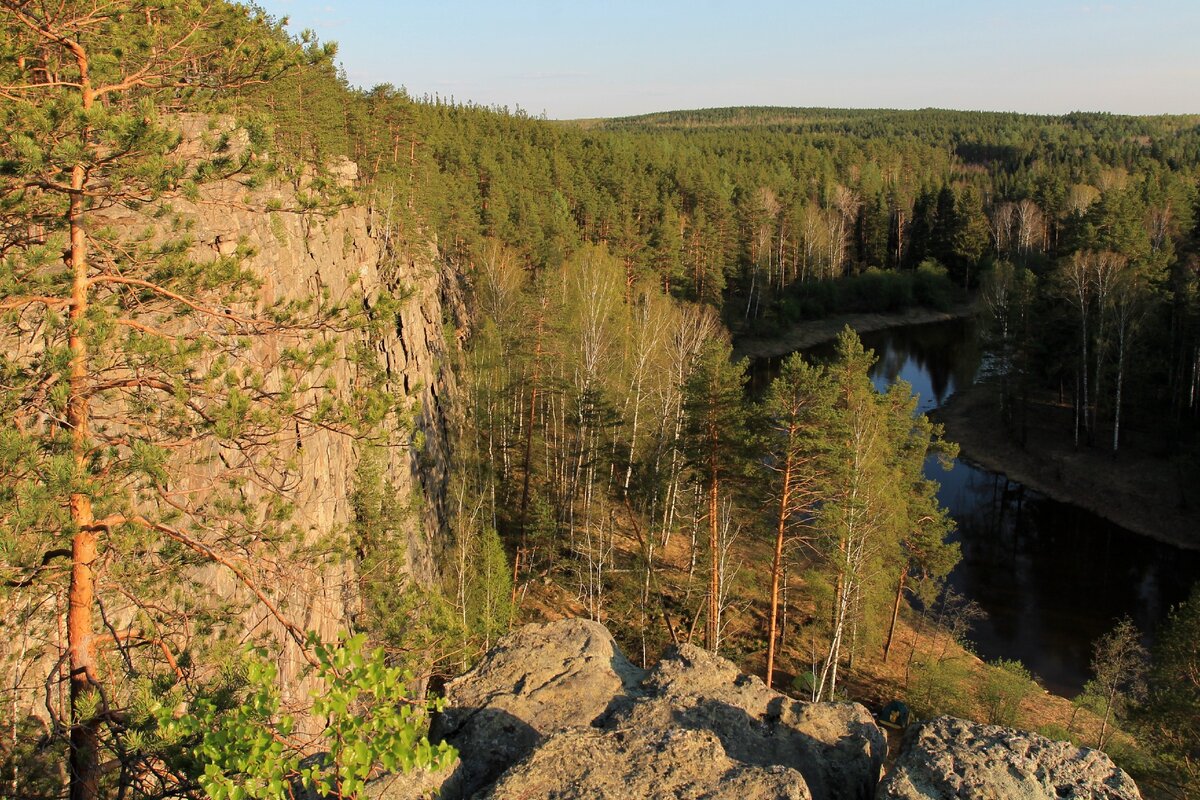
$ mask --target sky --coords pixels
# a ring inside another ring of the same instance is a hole
[[[1200,113],[1200,0],[1144,0],[1140,2],[1061,2],[1057,0],[822,0],[743,0],[739,2],[656,0],[364,0],[258,0],[271,15],[288,17],[293,34],[307,28],[339,44],[339,59],[352,83],[366,88],[384,82],[405,87],[414,98],[435,95],[560,119],[623,116],[659,111],[741,105],[815,106],[863,108],[941,108],[1057,113],[1079,110],[1133,114]]]

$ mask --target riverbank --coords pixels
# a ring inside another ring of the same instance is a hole
[[[944,311],[934,309],[914,307],[899,313],[861,313],[840,315],[802,322],[783,333],[769,338],[739,338],[734,342],[734,358],[768,358],[780,356],[834,339],[847,324],[860,333],[901,326],[939,322],[968,317],[975,313],[975,306],[969,303],[956,306]]]
[[[1200,504],[1182,508],[1177,467],[1170,461],[1128,448],[1116,458],[1104,447],[1074,446],[1070,408],[1061,408],[1048,402],[1034,403],[1029,412],[1029,429],[1025,448],[1013,441],[999,423],[994,388],[984,382],[960,389],[941,407],[929,415],[945,425],[946,438],[960,445],[960,457],[1056,500],[1078,506],[1131,531],[1186,549],[1200,550]]]

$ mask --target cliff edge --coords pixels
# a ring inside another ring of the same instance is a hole
[[[757,677],[741,674],[732,662],[685,643],[672,651],[647,672],[629,662],[602,624],[583,620],[562,621],[528,625],[508,635],[471,671],[446,686],[447,709],[434,723],[432,735],[459,748],[460,762],[448,773],[386,777],[372,784],[371,796],[383,800],[435,795],[446,800],[462,798],[738,798],[938,800],[954,798],[1023,798],[1029,800],[1094,797],[1109,800],[1140,800],[1136,785],[1105,754],[1032,734],[944,717],[911,727],[894,768],[879,782],[886,741],[867,708],[857,703],[803,703],[767,688]]]

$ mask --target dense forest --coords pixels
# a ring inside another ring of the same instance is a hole
[[[987,322],[1001,399],[999,420],[1020,440],[1032,399],[1055,394],[1071,407],[1078,446],[1118,451],[1122,429],[1139,431],[1140,445],[1177,462],[1182,497],[1196,474],[1197,383],[1200,379],[1199,118],[1078,114],[1056,117],[926,110],[719,109],[616,120],[557,122],[380,87],[346,97],[331,72],[325,84],[297,76],[296,89],[328,128],[274,121],[277,146],[313,160],[343,152],[366,167],[373,202],[394,208],[407,237],[436,233],[442,253],[468,286],[476,327],[463,355],[465,419],[459,446],[457,556],[449,593],[465,606],[468,555],[499,534],[511,562],[511,579],[495,577],[517,617],[568,610],[606,621],[645,662],[674,640],[696,638],[814,699],[836,696],[840,667],[853,674],[856,660],[895,657],[897,620],[909,597],[922,610],[910,623],[961,640],[975,610],[940,588],[958,553],[944,538],[951,525],[920,468],[927,454],[952,452],[936,427],[913,415],[904,386],[873,400],[865,374],[871,358],[847,335],[830,365],[789,364],[764,399],[746,397],[744,364],[731,363],[728,334],[761,336],[832,312],[946,308],[975,297]],[[904,694],[920,713],[953,710],[1013,724],[1031,676],[1019,663],[998,661],[984,677],[968,678],[940,642],[915,635],[902,651]],[[1097,654],[1098,679],[1077,701],[1105,724],[1087,735],[1064,724],[1059,735],[1093,736],[1111,748],[1108,717],[1136,715],[1124,699],[1141,673],[1107,669]],[[1150,703],[1142,741],[1166,745],[1157,767],[1126,750],[1139,771],[1172,786],[1189,768],[1163,709]],[[1111,653],[1137,649],[1126,633],[1106,641]]]
[[[270,327],[299,337],[280,358],[283,392],[230,357],[267,322],[237,317],[253,279],[232,258],[200,266],[186,259],[187,239],[118,241],[79,222],[89,210],[188,195],[219,177],[293,182],[313,219],[353,203],[368,206],[395,252],[433,242],[468,297],[469,331],[454,364],[459,380],[449,526],[437,585],[403,587],[364,577],[360,629],[339,648],[287,631],[334,690],[318,704],[333,719],[367,696],[372,712],[337,724],[335,769],[302,768],[267,656],[236,654],[219,635],[232,610],[188,605],[204,633],[177,655],[156,639],[107,659],[72,648],[69,713],[39,742],[17,742],[18,718],[5,720],[4,781],[23,775],[47,797],[68,777],[73,797],[92,798],[117,780],[136,796],[268,796],[293,777],[352,796],[379,759],[390,769],[447,757],[419,736],[427,706],[404,695],[460,673],[516,622],[566,614],[600,619],[646,664],[675,641],[699,641],[805,700],[856,698],[867,663],[903,663],[895,690],[921,715],[952,712],[1012,725],[1034,684],[1020,663],[995,662],[973,679],[954,658],[974,609],[942,585],[959,556],[924,463],[956,449],[916,408],[905,383],[877,393],[867,375],[874,356],[846,329],[828,363],[791,357],[762,397],[750,397],[731,342],[834,313],[978,304],[988,327],[1004,425],[1020,440],[1039,397],[1061,397],[1078,447],[1119,452],[1132,429],[1140,446],[1176,464],[1185,499],[1200,469],[1200,117],[1041,116],[945,111],[732,108],[568,122],[346,82],[328,48],[252,11],[213,2],[167,8],[131,2],[121,15],[85,2],[55,13],[5,2],[0,117],[0,258],[6,340],[44,330],[45,346],[0,356],[4,385],[0,504],[6,599],[48,579],[77,590],[98,550],[113,560],[152,621],[158,612],[133,564],[153,555],[159,580],[189,575],[211,554],[197,532],[220,519],[223,546],[244,550],[290,536],[284,463],[267,446],[313,426],[352,433],[363,446],[355,484],[356,552],[343,554],[364,576],[389,574],[392,491],[381,480],[379,428],[402,413],[368,384],[338,396],[323,373],[330,359],[360,357],[331,345],[330,333],[387,325],[386,304],[368,316],[312,298],[270,311]],[[1096,648],[1096,679],[1059,735],[1108,748],[1165,796],[1194,796],[1200,687],[1195,680],[1200,594],[1175,614],[1148,669],[1134,635],[1120,626]],[[196,507],[162,497],[167,452],[204,435],[243,458],[223,493]],[[172,120],[181,112],[230,115],[248,132],[249,149],[200,164],[179,161]],[[135,445],[89,409],[89,398],[126,389],[132,379],[172,398],[161,407],[138,396],[131,407],[160,434]],[[358,164],[358,184],[339,188],[327,170],[341,156]],[[105,609],[80,603],[71,624],[98,625]],[[73,573],[40,574],[64,549],[77,563]],[[181,720],[157,696],[200,709]],[[202,330],[183,344],[160,325]],[[399,765],[386,746],[412,748]],[[35,765],[66,758],[66,772]]]
[[[847,333],[830,365],[790,362],[764,399],[746,397],[744,365],[731,362],[728,334],[762,336],[828,313],[950,307],[975,297],[985,318],[999,382],[1001,422],[1020,440],[1033,398],[1056,394],[1071,409],[1078,446],[1118,451],[1122,429],[1138,431],[1140,445],[1177,462],[1182,497],[1196,474],[1196,388],[1200,377],[1199,118],[1081,114],[1053,117],[926,110],[717,109],[616,120],[556,122],[378,87],[344,102],[331,74],[325,132],[275,122],[278,143],[310,158],[343,152],[368,168],[374,201],[395,207],[409,237],[435,232],[442,252],[468,285],[476,327],[463,355],[465,421],[459,445],[457,563],[449,593],[464,607],[467,554],[498,533],[511,560],[511,580],[499,579],[517,617],[570,611],[603,620],[646,662],[672,641],[696,638],[814,699],[837,696],[839,671],[901,649],[903,693],[920,714],[951,710],[1013,725],[1031,677],[1018,662],[1000,661],[971,679],[938,639],[962,640],[975,609],[940,588],[958,553],[944,537],[951,526],[921,468],[927,454],[954,452],[907,401],[907,387],[875,397],[865,377],[870,358]],[[1075,729],[1076,713],[1056,731],[1115,748],[1107,729],[1113,713],[1129,724],[1143,708],[1142,742],[1160,748],[1158,761],[1123,751],[1138,773],[1177,788],[1191,769],[1170,704],[1182,698],[1159,670],[1153,702],[1131,703],[1142,672],[1109,668],[1139,647],[1118,629],[1097,652],[1097,678],[1076,702],[1104,724],[1087,734]],[[898,644],[895,626],[908,597],[922,610],[909,625],[942,633]],[[322,102],[311,79],[297,78],[315,109]]]

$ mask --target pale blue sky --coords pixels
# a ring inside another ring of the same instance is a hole
[[[363,87],[390,81],[417,96],[433,94],[490,105],[505,105],[556,118],[630,115],[662,110],[741,105],[983,109],[1046,113],[1093,110],[1121,113],[1200,113],[1200,0],[1143,0],[1139,2],[1076,2],[1069,0],[904,0],[715,2],[708,0],[528,0],[524,2],[457,0],[332,2],[328,0],[260,0],[269,13],[289,16],[293,33],[307,27],[340,44],[340,58],[351,81]]]

